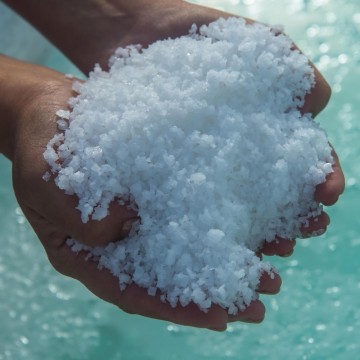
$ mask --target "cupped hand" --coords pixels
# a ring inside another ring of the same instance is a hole
[[[127,234],[127,223],[138,216],[134,211],[114,203],[110,207],[110,215],[100,221],[90,221],[85,224],[81,221],[80,213],[76,208],[78,199],[74,196],[65,195],[55,184],[52,178],[47,182],[42,178],[49,167],[43,157],[44,149],[51,138],[58,133],[56,111],[67,108],[68,98],[74,95],[72,91],[72,82],[62,74],[42,67],[16,62],[18,73],[26,84],[21,109],[17,115],[15,140],[11,158],[13,165],[13,184],[18,201],[24,213],[40,240],[47,253],[49,260],[56,270],[65,275],[77,279],[98,297],[117,306],[127,312],[186,325],[221,331],[226,329],[226,323],[234,321],[261,322],[264,316],[264,306],[259,300],[253,301],[246,310],[230,317],[226,310],[214,304],[206,314],[192,303],[185,307],[180,306],[173,308],[160,300],[160,294],[153,296],[148,295],[146,290],[133,284],[127,287],[124,291],[120,291],[118,280],[107,269],[99,270],[96,263],[86,259],[86,252],[74,253],[66,243],[67,239],[74,238],[90,246],[102,245],[120,238]],[[282,279],[275,273],[273,278],[264,272],[257,289],[258,293],[274,294],[279,291]]]

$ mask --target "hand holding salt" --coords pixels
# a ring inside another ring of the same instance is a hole
[[[325,134],[308,114],[303,115],[298,111],[314,84],[313,70],[304,56],[293,50],[291,40],[262,25],[246,25],[243,20],[231,18],[202,27],[199,35],[195,33],[173,40],[160,41],[141,51],[135,48],[119,49],[111,60],[110,72],[104,72],[97,66],[87,82],[74,88],[80,95],[71,101],[72,112],[58,112],[63,133],[55,136],[48,146],[45,157],[57,175],[56,184],[68,193],[77,195],[83,220],[105,218],[110,202],[116,199],[137,209],[141,221],[126,240],[91,249],[73,241],[68,242],[75,251],[87,249],[97,261],[119,278],[121,289],[133,282],[148,289],[150,295],[160,290],[163,299],[173,305],[195,303],[204,310],[217,303],[232,314],[247,307],[257,296],[256,292],[261,272],[272,272],[270,264],[261,262],[255,254],[264,241],[273,241],[276,236],[290,238],[300,235],[301,226],[312,216],[319,214],[321,208],[314,200],[315,186],[323,182],[331,170],[331,150]]]

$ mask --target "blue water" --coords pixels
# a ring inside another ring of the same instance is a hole
[[[359,181],[360,177],[360,134],[359,127],[360,103],[358,85],[360,77],[360,2],[356,0],[210,0],[205,3],[268,23],[285,24],[286,31],[323,72],[333,88],[333,97],[328,107],[319,118],[341,159],[347,178],[347,191],[335,207],[327,209],[333,221],[327,233],[316,239],[299,240],[294,256],[286,259],[272,259],[279,269],[283,279],[283,286],[280,295],[263,298],[267,306],[267,317],[261,325],[232,324],[225,333],[213,333],[209,331],[181,327],[163,322],[127,315],[115,308],[95,298],[76,282],[58,275],[50,266],[38,241],[19,209],[12,191],[10,163],[0,157],[0,319],[0,360],[40,359],[63,360],[93,359],[160,360],[164,359],[211,360],[234,359],[286,359],[360,359],[360,261],[360,226],[358,220],[360,197]],[[53,67],[61,71],[79,74],[75,68],[32,29],[0,4],[0,52]]]

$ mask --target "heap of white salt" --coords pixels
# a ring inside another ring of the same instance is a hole
[[[117,199],[122,203],[129,200],[137,209],[142,220],[126,240],[93,249],[81,245],[74,241],[68,242],[75,250],[88,249],[103,268],[109,269],[118,278],[122,289],[132,282],[148,289],[150,295],[158,290],[171,305],[195,303],[205,311],[214,302],[234,313],[254,300],[261,273],[270,270],[270,264],[263,263],[254,254],[264,241],[272,241],[277,236],[289,238],[299,235],[299,227],[321,210],[314,200],[314,189],[331,171],[331,151],[325,134],[308,114],[302,115],[298,110],[314,84],[313,70],[304,56],[292,48],[291,40],[263,25],[246,25],[243,20],[231,18],[200,27],[200,35],[195,33],[173,40],[160,41],[141,51],[136,48],[118,49],[110,62],[110,72],[103,71],[97,66],[84,84],[74,87],[79,95],[70,101],[72,112],[60,111],[62,132],[49,143],[45,156],[56,176],[56,184],[68,194],[77,194],[83,221],[105,218],[110,201]]]

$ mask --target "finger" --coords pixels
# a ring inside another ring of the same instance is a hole
[[[333,168],[333,172],[328,175],[325,182],[321,184],[316,187],[315,196],[316,201],[325,205],[328,206],[332,205],[337,202],[340,195],[344,192],[345,184],[345,178],[340,164],[339,159],[334,149],[332,153],[334,160]]]
[[[291,256],[293,252],[296,244],[296,240],[291,240],[278,237],[273,241],[264,243],[261,249],[262,254],[267,256],[271,256],[278,255],[276,256],[286,257]],[[330,224],[330,219],[328,215],[323,211],[319,216],[309,219],[307,226],[302,226],[300,230],[303,238],[319,236],[325,233],[328,225]]]
[[[278,255],[276,256],[286,257],[291,256],[293,252],[296,244],[296,240],[282,239],[284,238],[277,237],[274,241],[270,242],[265,242],[261,250],[261,253],[267,256],[271,256]],[[319,236],[325,233],[328,225],[330,224],[330,219],[328,215],[323,211],[319,216],[309,219],[309,222],[307,226],[302,226],[300,230],[303,238]]]
[[[254,323],[258,323],[262,322],[265,316],[265,307],[263,303],[259,300],[256,300],[251,303],[245,310],[239,312],[235,315],[228,315],[228,320],[227,320],[229,323],[238,321],[245,322]]]
[[[313,69],[315,78],[315,83],[309,94],[306,95],[303,107],[300,110],[302,114],[310,113],[314,118],[325,108],[329,101],[331,96],[331,88],[323,76],[315,66],[310,60],[308,60],[309,64]],[[298,50],[301,54],[302,52],[297,45],[293,43],[293,50]]]
[[[261,251],[264,255],[271,256],[276,255],[284,257],[290,256],[293,253],[296,242],[295,240],[284,239],[279,237],[276,237],[276,239],[270,242],[265,242],[261,250]]]
[[[330,219],[327,213],[323,212],[318,216],[310,219],[309,218],[309,222],[307,226],[302,226],[301,229],[300,228],[303,238],[318,236],[322,235],[326,231],[327,227],[330,223]]]
[[[325,108],[329,101],[331,96],[331,89],[329,85],[325,79],[315,66],[310,61],[310,64],[314,70],[315,78],[315,84],[310,93],[305,97],[305,101],[304,105],[301,110],[302,114],[311,113],[314,118]]]
[[[259,285],[257,291],[258,293],[265,294],[277,294],[280,290],[282,282],[281,278],[280,277],[277,273],[273,272],[274,273],[270,274],[267,272],[263,272],[262,276],[261,276]]]

